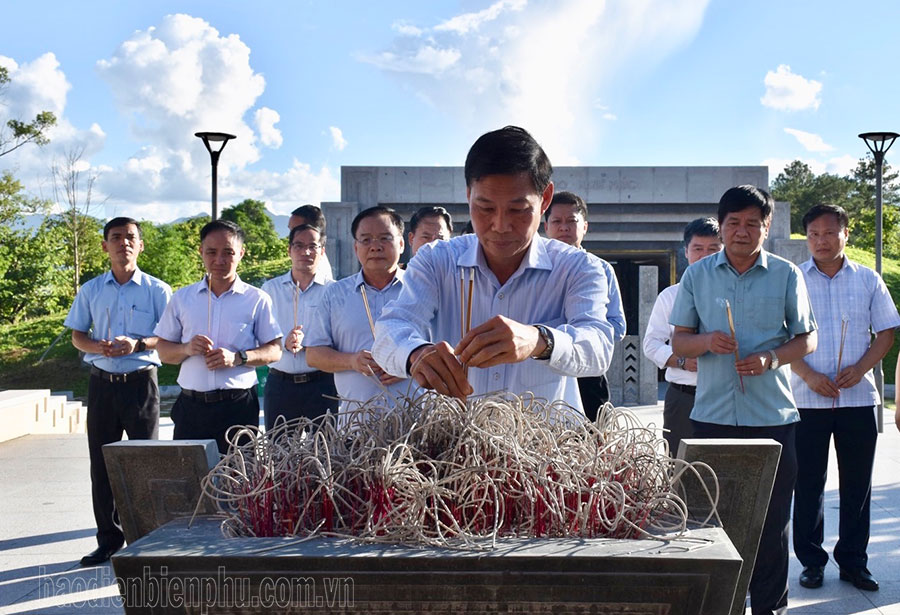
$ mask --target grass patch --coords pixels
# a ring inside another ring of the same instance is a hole
[[[71,390],[77,398],[86,399],[89,374],[87,366],[81,359],[78,352],[71,344],[71,332],[62,325],[66,315],[62,313],[28,320],[14,325],[0,325],[0,389],[49,389],[53,391]],[[179,366],[164,365],[159,371],[159,384],[164,385],[175,384]],[[61,333],[62,335],[43,360],[37,362]]]

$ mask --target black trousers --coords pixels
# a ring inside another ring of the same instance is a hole
[[[787,614],[788,596],[788,574],[791,501],[797,473],[797,454],[795,446],[796,423],[778,426],[750,427],[712,424],[692,420],[695,438],[771,438],[782,444],[782,449],[750,584],[751,608],[753,615]]]
[[[271,430],[278,416],[283,416],[287,420],[303,417],[313,419],[330,411],[337,412],[340,401],[334,399],[337,395],[333,374],[322,372],[315,372],[315,380],[303,383],[296,383],[270,371],[264,390],[264,410],[266,431]]]
[[[671,457],[677,457],[678,448],[682,439],[693,437],[693,426],[690,419],[690,415],[694,405],[695,394],[684,390],[673,383],[669,383],[664,401],[663,426],[667,431],[662,434],[668,444]]]
[[[174,425],[173,440],[189,439],[215,439],[220,453],[225,455],[229,445],[226,439],[226,433],[234,425],[258,427],[259,421],[259,402],[255,386],[248,389],[232,391],[236,398],[212,402],[207,402],[187,396],[183,391],[179,396],[172,409],[171,415]]]
[[[159,420],[159,391],[157,377],[157,369],[153,367],[124,382],[112,382],[98,374],[91,374],[89,382],[86,427],[89,451],[93,510],[97,527],[97,538],[98,546],[109,549],[116,549],[124,543],[124,536],[119,523],[102,449],[102,445],[122,441],[123,433],[127,433],[129,440],[157,439]]]
[[[877,436],[877,429],[873,406],[827,409],[800,409],[801,421],[797,430],[798,476],[795,488],[793,523],[793,541],[795,554],[804,566],[825,566],[829,556],[822,546],[824,535],[824,489],[826,481],[830,441],[833,435],[839,470],[839,538],[834,549],[834,559],[841,568],[852,570],[866,567],[870,524],[871,483]]]
[[[591,421],[596,420],[599,408],[610,400],[610,396],[607,378],[604,374],[599,376],[582,377],[577,379],[583,408],[586,416]]]

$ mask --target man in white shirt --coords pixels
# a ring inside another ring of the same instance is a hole
[[[387,307],[376,325],[375,360],[390,374],[400,377],[411,375],[423,387],[458,398],[499,390],[521,395],[532,391],[537,397],[564,401],[580,411],[581,404],[576,377],[605,374],[612,354],[614,331],[606,316],[608,283],[601,265],[579,250],[536,234],[553,194],[552,167],[542,148],[524,129],[508,126],[481,136],[470,149],[465,166],[468,202],[475,233],[423,246],[408,266],[399,298]]]
[[[374,339],[374,322],[378,319],[387,303],[398,296],[404,284],[404,271],[399,268],[399,260],[404,248],[402,218],[391,208],[377,206],[361,211],[351,223],[355,252],[362,270],[329,286],[324,293],[320,307],[314,314],[311,329],[306,337],[307,359],[310,366],[334,374],[336,388],[341,400],[341,411],[352,409],[355,402],[365,402],[382,394],[385,386],[393,394],[407,394],[410,385],[405,378],[398,378],[386,373],[373,359],[371,350]],[[386,405],[391,406],[390,396],[385,396]]]
[[[555,192],[551,203],[544,215],[545,234],[551,238],[583,250],[582,241],[588,230],[588,213],[586,203],[580,196],[568,191]],[[607,320],[612,324],[615,331],[615,342],[624,339],[627,326],[622,304],[620,289],[614,270],[608,262],[589,253],[589,257],[598,259],[607,277],[609,302],[607,308]],[[582,402],[587,418],[592,421],[596,420],[599,408],[610,400],[608,382],[605,375],[584,377],[577,379]]]
[[[426,206],[417,210],[410,220],[408,238],[412,255],[414,257],[420,247],[435,240],[448,240],[451,236],[453,227],[451,215],[444,207]]]
[[[664,402],[663,434],[673,458],[677,453],[680,441],[693,435],[690,414],[694,404],[697,380],[697,359],[677,356],[672,350],[671,341],[675,328],[668,323],[679,285],[675,284],[664,289],[658,296],[651,313],[643,342],[643,354],[661,369],[666,369],[665,379],[669,383]],[[718,222],[714,217],[694,219],[684,230],[685,255],[690,266],[706,256],[720,252],[722,248]]]
[[[237,224],[224,220],[215,220],[202,227],[200,253],[208,274],[204,280],[176,291],[156,328],[160,358],[165,363],[181,365],[178,380],[182,390],[172,409],[172,419],[175,425],[174,439],[215,438],[221,454],[227,451],[226,431],[234,425],[258,426],[259,408],[255,367],[270,363],[280,358],[282,334],[274,317],[271,299],[266,293],[241,281],[236,271],[244,252],[244,232]]]
[[[887,353],[894,341],[894,331],[900,324],[900,316],[883,280],[876,272],[848,259],[843,252],[849,235],[849,219],[845,209],[832,205],[815,205],[803,217],[811,259],[800,265],[819,327],[819,343],[816,351],[791,364],[792,372],[791,385],[801,418],[796,435],[798,470],[794,496],[793,521],[794,552],[804,567],[799,580],[802,587],[821,588],[828,556],[822,546],[824,535],[824,494],[830,441],[833,436],[839,467],[840,521],[838,540],[834,548],[834,558],[840,568],[840,578],[863,590],[876,591],[879,585],[867,568],[867,549],[870,525],[871,480],[877,436],[875,408],[880,401],[872,369]]]
[[[333,375],[310,367],[307,362],[304,341],[314,314],[319,309],[327,286],[333,282],[326,281],[324,273],[318,269],[324,255],[325,237],[317,226],[302,224],[291,228],[288,251],[292,262],[291,271],[263,283],[262,290],[271,296],[275,315],[280,328],[284,333],[282,358],[270,365],[264,392],[265,429],[271,430],[278,415],[288,420],[301,417],[314,418],[338,407]]]

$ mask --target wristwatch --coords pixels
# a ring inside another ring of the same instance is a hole
[[[142,352],[146,350],[147,348],[144,338],[139,338],[135,346],[135,351],[138,352]]]
[[[778,358],[774,350],[770,350],[768,351],[770,358],[770,364],[769,369],[772,370],[778,369],[780,363]]]
[[[548,328],[541,324],[532,325],[537,328],[540,337],[545,342],[546,346],[543,352],[539,355],[533,355],[533,358],[539,360],[547,360],[551,357],[554,346],[554,339],[552,334]]]
[[[686,357],[678,356],[676,362],[676,367],[680,369],[684,369],[686,361]]]
[[[237,353],[241,360],[241,365],[245,365],[247,363],[248,359],[247,354],[245,350],[241,350]]]

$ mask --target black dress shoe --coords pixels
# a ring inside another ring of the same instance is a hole
[[[867,568],[859,568],[854,570],[840,569],[840,579],[844,581],[849,581],[858,589],[866,591],[878,591],[879,585],[877,581],[868,570]]]
[[[108,561],[113,554],[123,547],[120,545],[113,548],[101,546],[85,556],[81,558],[80,563],[81,567],[95,566]]]
[[[809,588],[819,588],[823,585],[824,573],[824,567],[820,566],[806,566],[803,570],[799,578],[799,582],[802,587]]]

